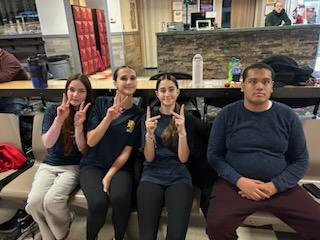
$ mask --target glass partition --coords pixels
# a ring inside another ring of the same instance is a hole
[[[26,34],[39,33],[41,32],[40,27],[37,10],[36,7],[35,0],[0,0],[0,35],[19,34]]]

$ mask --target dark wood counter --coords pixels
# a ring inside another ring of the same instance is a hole
[[[205,80],[203,86],[196,88],[192,86],[192,81],[188,80],[179,80],[179,86],[181,90],[180,97],[203,97],[213,105],[219,107],[223,107],[226,103],[238,100],[243,98],[243,95],[239,88],[224,88],[224,80]],[[56,97],[62,96],[66,80],[48,80],[48,88],[44,89],[34,89],[32,86],[31,79],[26,81],[15,81],[0,84],[0,96],[15,96],[34,97],[39,96],[46,100]],[[319,104],[320,100],[320,87],[309,87],[288,86],[284,87],[275,87],[271,98],[286,103],[292,107],[296,107]],[[115,90],[112,80],[91,80],[94,96],[113,95]],[[156,81],[144,80],[138,80],[138,87],[135,96],[139,96],[144,98],[148,103],[148,99],[156,97],[154,92]]]

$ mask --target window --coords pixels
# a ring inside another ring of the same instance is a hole
[[[232,0],[223,0],[222,9],[222,14],[221,27],[224,28],[230,28],[231,24],[231,8]]]

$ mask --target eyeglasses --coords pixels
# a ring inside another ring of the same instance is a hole
[[[246,83],[252,86],[254,86],[258,83],[262,83],[264,86],[272,85],[273,83],[273,81],[269,79],[266,79],[259,81],[256,79],[248,79],[243,82]]]

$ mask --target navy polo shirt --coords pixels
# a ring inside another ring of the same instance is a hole
[[[64,147],[62,129],[61,132],[57,141],[51,148],[47,149],[47,153],[43,161],[43,163],[45,163],[53,166],[68,165],[78,165],[82,156],[80,151],[78,149],[75,142],[74,141],[73,149],[70,155],[66,156],[64,152]],[[51,104],[46,110],[44,114],[44,117],[42,125],[42,134],[46,133],[49,129],[53,123],[55,118],[57,115],[57,110],[58,104]]]
[[[125,146],[139,147],[141,138],[140,124],[142,115],[145,114],[143,110],[135,105],[131,108],[126,110],[116,119],[112,121],[105,134],[99,142],[94,147],[90,148],[81,160],[80,166],[94,166],[109,169],[123,150]],[[98,126],[105,116],[108,108],[113,105],[113,97],[98,97],[95,102],[94,106],[92,108],[87,124],[87,130],[89,131],[94,129]]]

